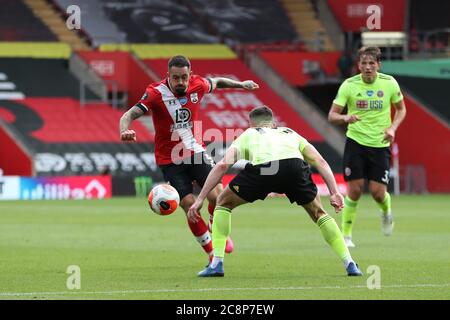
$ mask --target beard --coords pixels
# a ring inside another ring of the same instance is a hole
[[[179,95],[183,95],[185,93],[186,89],[185,87],[175,87],[174,89],[175,93]]]

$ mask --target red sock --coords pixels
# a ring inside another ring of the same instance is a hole
[[[214,206],[210,203],[208,204],[209,220],[208,229],[211,233],[212,229],[213,218],[214,212],[215,206]]]
[[[188,219],[188,224],[191,230],[191,231],[203,249],[208,255],[212,255],[213,251],[211,236],[205,223],[202,218],[197,221],[198,222],[193,222],[189,220]]]

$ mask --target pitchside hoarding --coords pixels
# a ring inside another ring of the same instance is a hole
[[[0,200],[54,200],[77,199],[97,199],[110,198],[112,194],[112,185],[110,176],[78,176],[56,177],[41,177],[37,178],[31,177],[16,177],[6,176],[0,178]]]
[[[0,176],[0,200],[15,200],[19,199],[20,183],[20,177],[12,176]]]

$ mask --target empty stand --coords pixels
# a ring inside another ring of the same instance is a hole
[[[1,124],[15,133],[14,141],[18,141],[30,151],[35,175],[88,175],[99,174],[108,169],[114,176],[147,175],[159,181],[163,178],[155,163],[153,151],[154,135],[137,120],[131,127],[138,133],[138,143],[124,143],[119,140],[119,120],[123,113],[105,104],[88,104],[81,106],[78,100],[80,87],[79,81],[69,72],[66,59],[0,58],[0,87],[4,89],[0,94],[15,91],[20,97],[0,100],[0,117],[4,120]],[[90,99],[97,99],[93,93],[89,93]],[[148,84],[144,83],[142,90]]]
[[[324,27],[318,18],[313,6],[310,0],[280,0],[289,18],[297,33],[300,34],[308,49],[314,51],[331,51],[335,50],[334,46],[329,37]]]
[[[400,85],[400,87],[406,89],[412,93],[432,111],[448,124],[450,124],[450,110],[448,102],[448,90],[450,87],[450,79],[438,79],[419,77],[395,76]]]
[[[190,1],[132,0],[126,2],[90,0],[78,0],[77,4],[83,13],[81,24],[82,29],[88,34],[94,46],[107,43],[216,43],[224,41],[228,43],[261,43],[282,42],[287,43],[298,39],[298,35],[292,27],[283,9],[277,1],[267,0],[234,0],[222,1],[194,0]],[[72,0],[53,0],[62,10],[72,4]]]
[[[80,86],[79,81],[68,71],[68,61],[65,59],[39,59],[17,58],[0,58],[0,74],[4,74],[7,78],[9,82],[13,83],[20,92],[26,97],[68,97],[79,98],[80,94]],[[86,92],[90,99],[98,98],[90,91]]]
[[[26,98],[28,99],[12,102],[4,101],[0,103],[0,108],[8,111],[13,114],[15,118],[12,124],[23,133],[29,134],[30,137],[35,139],[32,144],[46,143],[107,142],[119,143],[118,126],[119,120],[123,113],[122,111],[114,110],[110,106],[98,104],[93,105],[88,104],[81,107],[78,101],[71,98]],[[153,142],[153,135],[148,132],[139,122],[135,122],[133,125],[141,142]]]
[[[0,0],[0,41],[55,41],[59,40],[55,36],[32,12],[22,1],[12,0]]]
[[[289,52],[267,51],[260,51],[259,56],[263,58],[275,71],[293,86],[303,86],[312,84],[323,83],[337,80],[338,72],[338,61],[341,54],[342,53],[334,51],[328,52],[303,52],[295,51]]]
[[[410,7],[409,23],[410,27],[410,51],[415,52],[423,53],[425,52],[433,54],[438,53],[445,53],[450,57],[450,20],[447,13],[450,12],[450,2],[443,0],[424,1],[410,0]]]
[[[110,91],[113,83],[115,85],[120,95],[126,96],[126,100],[125,104],[134,104],[141,98],[146,87],[150,83],[157,80],[150,77],[146,71],[145,65],[128,52],[117,52],[81,51],[77,53],[101,78],[107,82]]]
[[[297,89],[316,105],[325,117],[327,117],[329,111],[333,101],[338,91],[340,84],[336,83],[337,84],[329,84],[306,86],[300,87]]]
[[[220,1],[198,0],[184,1],[190,4],[190,7],[201,17],[214,27],[215,30],[226,42],[234,44],[239,43],[257,43],[286,41],[287,42],[298,40],[298,35],[289,23],[289,20],[278,1],[266,0],[230,0]]]
[[[208,32],[187,7],[178,2],[157,0],[125,1],[127,2],[89,0],[81,0],[76,2],[81,8],[83,12],[82,28],[88,33],[95,46],[105,43],[187,43],[217,43],[220,38]],[[72,0],[55,0],[61,7],[65,8],[72,4]]]
[[[0,117],[5,118],[9,125],[16,134],[15,141],[19,141],[31,152],[35,170],[37,175],[87,175],[98,174],[107,169],[115,176],[140,175],[150,175],[156,179],[161,180],[161,176],[154,161],[153,150],[154,136],[137,121],[130,127],[137,132],[138,143],[124,143],[119,140],[118,125],[122,112],[114,109],[107,105],[88,105],[81,107],[78,101],[71,98],[28,98],[23,100],[13,101],[0,101]]]
[[[445,28],[450,28],[450,21],[449,17],[450,7],[450,2],[445,0],[436,0],[428,1],[414,0],[410,0],[410,22],[417,30],[424,31],[428,31]]]
[[[106,7],[108,7],[107,1],[91,0],[77,0],[76,3],[80,8],[82,13],[81,26],[82,30],[88,35],[94,47],[96,47],[103,43],[121,43],[126,41],[126,34],[120,30],[116,24],[108,18],[108,17],[105,13]],[[70,0],[52,0],[61,12],[65,12],[68,7],[74,4],[74,1]]]
[[[66,8],[61,12],[51,5],[50,1],[42,0],[23,0],[25,3],[32,11],[36,17],[37,17],[55,34],[59,41],[64,42],[70,45],[70,47],[76,50],[88,50],[91,49],[78,29],[69,29],[66,24],[66,18],[68,15],[66,12]]]

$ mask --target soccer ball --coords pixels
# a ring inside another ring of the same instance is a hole
[[[179,200],[179,195],[175,188],[167,184],[159,184],[153,188],[150,192],[148,196],[148,202],[152,211],[159,215],[169,215],[173,213],[177,208],[179,204],[180,198]]]

